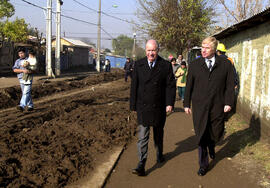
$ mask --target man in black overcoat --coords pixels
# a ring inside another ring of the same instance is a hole
[[[151,125],[153,128],[154,143],[155,145],[157,158],[157,162],[161,164],[164,160],[163,153],[163,142],[164,128],[166,117],[166,112],[171,112],[175,101],[176,86],[171,64],[163,59],[158,54],[159,50],[157,42],[154,40],[149,40],[146,44],[146,57],[140,60],[136,61],[134,68],[131,85],[130,98],[130,109],[137,112],[137,117],[139,129],[138,136],[138,142],[137,144],[138,148],[139,162],[137,168],[133,169],[133,173],[141,176],[145,176],[145,164],[147,159],[149,135]]]
[[[201,176],[205,175],[208,169],[209,162],[208,155],[213,159],[215,158],[215,145],[223,135],[224,131],[224,114],[230,111],[234,103],[234,74],[232,65],[228,59],[215,55],[217,44],[217,40],[213,37],[208,37],[202,41],[202,57],[199,58],[190,63],[188,72],[185,95],[184,106],[185,111],[187,114],[191,114],[191,101],[192,103],[193,121],[195,133],[198,139],[199,151],[199,163],[200,167],[197,174]]]

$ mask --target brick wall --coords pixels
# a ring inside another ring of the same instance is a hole
[[[270,20],[268,22],[231,35],[225,38],[219,40],[225,44],[227,48],[227,55],[234,59],[236,69],[239,75],[240,85],[237,107],[237,111],[247,119],[249,120],[255,116],[260,120],[261,125],[261,133],[270,136],[270,75]]]

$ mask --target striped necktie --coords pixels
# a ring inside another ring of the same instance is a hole
[[[208,66],[208,67],[211,72],[212,66],[212,61],[210,60],[208,60],[209,65]]]

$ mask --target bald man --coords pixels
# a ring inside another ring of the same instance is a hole
[[[139,161],[137,168],[133,169],[133,173],[139,176],[145,176],[145,165],[147,158],[150,127],[153,127],[154,141],[156,151],[157,163],[161,163],[164,161],[163,150],[163,143],[164,127],[166,119],[166,112],[171,112],[175,101],[176,86],[171,64],[158,56],[159,48],[158,43],[154,40],[149,40],[146,44],[146,57],[135,62],[131,85],[130,98],[130,109],[137,112],[138,128],[139,128],[137,145],[138,149]]]

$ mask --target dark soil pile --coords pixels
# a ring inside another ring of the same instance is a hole
[[[78,95],[73,95],[37,105],[35,111],[31,113],[27,112],[22,113],[14,110],[3,111],[0,116],[0,187],[62,187],[78,180],[84,176],[89,175],[95,166],[96,159],[104,152],[116,145],[123,144],[129,141],[135,133],[136,125],[136,119],[134,114],[129,112],[129,84],[126,84],[122,79],[90,92],[85,92]],[[93,80],[93,76],[81,80],[65,81],[69,83],[50,83],[51,88],[59,87],[68,90],[67,87],[80,87],[81,84],[87,86],[95,83],[99,83],[105,80],[112,80],[122,77],[122,73],[118,74],[114,73],[95,76],[96,80]],[[35,86],[44,90],[48,87],[39,86]]]

